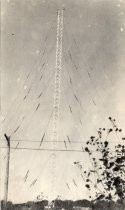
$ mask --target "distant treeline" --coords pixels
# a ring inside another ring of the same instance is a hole
[[[81,210],[83,206],[84,207],[88,207],[93,210],[125,210],[125,202],[122,201],[124,200],[120,200],[116,202],[112,201],[98,200],[100,201],[89,201],[85,199],[81,200],[74,201],[70,200],[61,200],[57,199],[53,201],[52,202],[49,209],[49,204],[48,200],[44,200],[35,202],[30,201],[26,203],[16,204],[11,203],[13,202],[8,202],[7,205],[6,210],[42,210],[46,209],[46,210],[50,209],[59,210],[63,209],[70,210],[76,209],[77,210]],[[1,210],[4,210],[4,203],[5,202],[1,201]]]

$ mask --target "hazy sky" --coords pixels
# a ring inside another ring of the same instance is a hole
[[[80,150],[83,144],[73,143],[70,145],[67,140],[68,135],[71,141],[86,141],[91,135],[95,135],[98,128],[109,126],[108,116],[112,116],[116,119],[119,126],[124,129],[125,121],[125,84],[125,73],[124,69],[125,61],[125,0],[59,0],[2,0],[2,9],[1,13],[2,21],[2,61],[1,84],[1,106],[2,114],[1,145],[5,146],[3,133],[11,134],[11,140],[31,140],[40,141],[45,131],[46,134],[41,148],[48,148],[53,149],[53,143],[44,142],[52,139],[52,117],[54,90],[54,81],[56,42],[57,9],[65,8],[64,15],[63,40],[62,71],[60,111],[60,118],[59,141],[65,140],[68,149],[76,149]],[[9,199],[15,202],[21,202],[35,199],[37,195],[43,192],[50,199],[57,195],[61,195],[62,198],[70,199],[87,198],[89,194],[85,188],[79,172],[75,167],[73,161],[85,161],[89,165],[89,159],[84,153],[68,152],[56,152],[56,167],[54,175],[56,179],[55,186],[55,195],[51,192],[53,178],[52,159],[52,152],[43,151],[11,150],[10,172]],[[25,147],[38,148],[40,142],[20,142],[18,147]],[[1,149],[2,165],[4,169],[6,160],[4,157],[6,153],[6,149]],[[65,144],[60,142],[56,144],[56,149],[65,149]],[[26,183],[24,183],[24,176],[29,169],[29,176]],[[38,179],[36,183],[33,187],[29,187],[34,179]],[[10,142],[13,148],[17,145],[18,142]],[[0,177],[4,184],[4,170]],[[74,186],[72,179],[76,180],[78,187]],[[40,102],[40,107],[36,112],[35,110]],[[68,183],[71,190],[68,190],[66,183]],[[80,103],[75,99],[76,95]],[[113,139],[114,143],[118,139]],[[1,194],[3,197],[3,189]]]

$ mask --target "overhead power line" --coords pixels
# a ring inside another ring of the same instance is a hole
[[[33,140],[29,139],[31,140],[25,139],[13,139],[15,140],[11,140],[11,142],[18,142],[16,141],[21,142],[30,142],[28,143],[35,142],[33,143],[37,142],[35,143],[39,142],[38,143],[42,141],[38,140],[33,139],[35,140]],[[60,143],[64,143],[64,141],[57,141],[47,140],[43,142],[46,143],[51,143],[55,142]],[[69,142],[72,143],[78,144],[77,143],[79,144],[88,142],[86,141],[88,140],[84,141],[73,141]],[[109,143],[120,143],[117,141],[109,141]],[[1,139],[1,141],[4,141],[6,139]]]
[[[21,147],[16,148],[14,147],[10,147],[10,149],[12,149],[16,150],[14,149],[19,150],[32,150],[43,151],[58,152],[73,152],[84,153],[82,152],[88,153],[86,151],[82,150],[75,150],[71,149],[71,150],[66,149],[68,150],[64,149],[52,149],[44,148],[46,149],[42,148],[35,148]],[[93,151],[90,151],[94,153],[99,153],[99,151],[95,151],[97,150]],[[0,147],[2,149],[7,149],[7,147]],[[115,150],[110,151],[113,152],[115,152]]]

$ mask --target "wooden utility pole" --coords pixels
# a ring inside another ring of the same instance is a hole
[[[7,142],[7,155],[6,168],[5,183],[5,190],[4,188],[5,192],[3,193],[5,193],[4,198],[5,210],[6,210],[7,206],[8,192],[9,177],[9,169],[10,155],[10,137],[5,134],[4,135]]]

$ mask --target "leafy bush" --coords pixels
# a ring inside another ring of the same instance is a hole
[[[112,127],[108,129],[103,128],[99,128],[98,133],[97,131],[97,136],[91,136],[89,140],[89,141],[86,142],[86,146],[84,150],[89,155],[92,166],[92,169],[91,169],[87,171],[83,170],[83,166],[82,164],[78,162],[74,162],[75,165],[77,165],[81,172],[81,174],[85,182],[85,187],[89,190],[90,194],[92,193],[94,195],[90,195],[90,198],[96,200],[94,201],[103,200],[107,199],[105,200],[115,201],[119,199],[124,199],[125,197],[125,149],[124,142],[125,138],[124,137],[120,137],[122,132],[122,130],[118,128],[117,124],[116,126],[116,121],[110,117],[109,117]],[[110,144],[110,139],[108,138],[113,138],[114,133],[115,134],[119,142],[114,148],[114,151]],[[93,180],[94,178],[95,182]]]

